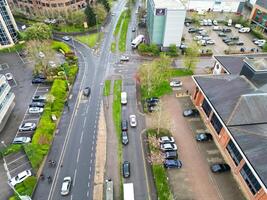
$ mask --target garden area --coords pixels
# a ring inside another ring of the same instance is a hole
[[[95,33],[87,35],[80,36],[76,36],[75,39],[76,39],[82,43],[83,43],[90,47],[91,48],[95,47],[97,43],[101,43],[100,42],[103,38],[104,34],[101,32],[99,33]]]

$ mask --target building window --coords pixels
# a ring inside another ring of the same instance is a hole
[[[232,140],[230,140],[226,148],[228,152],[232,158],[236,166],[238,166],[238,165],[242,159],[242,156],[235,145]]]
[[[219,134],[222,128],[222,125],[219,120],[215,114],[214,113],[211,119],[211,123],[213,126],[213,127],[217,133],[218,134]]]
[[[196,87],[196,91],[194,95],[194,98],[195,100],[199,91],[199,89],[200,88]]]
[[[205,98],[202,104],[202,108],[204,111],[207,117],[209,117],[209,116],[211,112],[211,108],[206,99]]]
[[[260,184],[259,183],[255,177],[252,173],[250,169],[247,164],[244,164],[244,165],[240,172],[243,178],[253,195],[255,195],[261,188]]]

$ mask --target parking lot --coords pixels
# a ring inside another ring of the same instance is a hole
[[[227,50],[239,52],[241,53],[241,48],[243,48],[246,53],[253,53],[251,49],[253,49],[254,53],[262,51],[261,50],[261,48],[254,44],[252,40],[255,38],[249,33],[239,33],[237,28],[234,27],[234,23],[231,27],[226,26],[222,24],[218,24],[219,29],[219,30],[214,30],[213,29],[214,25],[208,26],[201,26],[197,28],[194,24],[191,24],[187,27],[185,26],[183,34],[185,38],[185,44],[188,46],[194,39],[197,35],[200,35],[199,31],[192,33],[188,33],[189,29],[194,28],[196,28],[202,30],[203,28],[205,35],[207,37],[215,43],[213,44],[207,44],[207,42],[206,41],[204,45],[204,40],[195,38],[195,41],[199,43],[201,48],[200,47],[201,51],[204,50],[204,52],[208,49],[212,49],[214,55],[215,54],[222,54],[226,53],[223,51]],[[221,38],[218,34],[223,32],[219,31],[221,29],[227,29],[229,28],[231,32],[225,32],[225,36]],[[234,41],[233,39],[228,45],[221,39],[227,38],[230,39],[235,37]],[[237,42],[241,42],[238,46]],[[242,45],[240,44],[245,43]]]

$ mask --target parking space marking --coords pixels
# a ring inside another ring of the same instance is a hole
[[[76,181],[77,169],[75,169],[74,176],[73,186],[74,186]]]
[[[7,163],[7,165],[9,165],[17,161],[22,158],[26,157],[26,154],[22,155],[19,157],[15,159],[10,162]]]
[[[31,164],[28,162],[23,163],[22,165],[20,165],[17,167],[11,170],[9,170],[11,174],[12,172],[12,171],[16,170],[26,165],[27,165]],[[29,170],[33,169],[31,168],[29,169],[27,170]]]

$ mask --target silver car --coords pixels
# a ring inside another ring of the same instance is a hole
[[[21,124],[19,128],[19,131],[31,131],[36,129],[36,124],[35,123],[27,122],[22,124]]]
[[[14,139],[12,143],[15,144],[25,144],[31,142],[31,138],[29,137],[18,137],[14,138]]]
[[[44,109],[39,107],[30,107],[29,109],[29,113],[34,114],[42,113]]]
[[[62,186],[61,189],[61,195],[63,196],[68,195],[70,191],[71,185],[72,180],[71,177],[65,177],[63,180]]]

